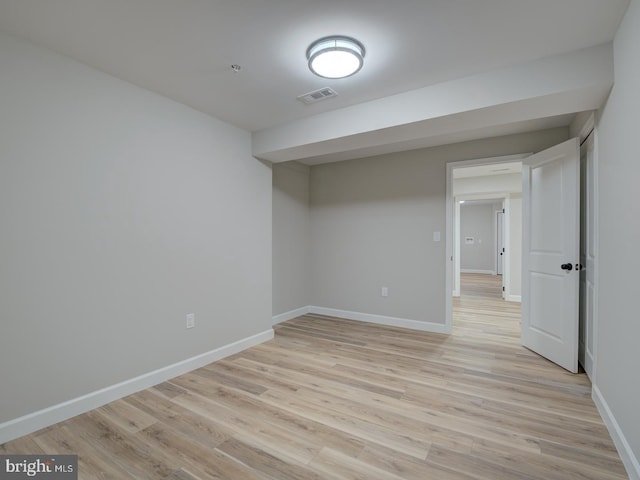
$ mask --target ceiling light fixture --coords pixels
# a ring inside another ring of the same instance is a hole
[[[365,54],[364,46],[358,41],[352,38],[343,36],[332,36],[328,37],[324,37],[312,43],[308,48],[306,53],[309,69],[315,74],[321,77],[326,78],[335,79],[348,77],[358,72],[362,67]]]

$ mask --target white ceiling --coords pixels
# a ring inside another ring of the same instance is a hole
[[[257,132],[351,106],[467,76],[610,42],[630,0],[377,0],[0,0],[0,29],[76,59],[119,78],[161,94],[247,130]],[[339,80],[320,79],[307,70],[305,50],[314,39],[331,34],[352,35],[366,46],[365,66],[356,76]],[[309,106],[295,100],[297,96],[327,85],[337,91],[338,97]],[[571,117],[551,115],[548,125],[567,124]],[[240,64],[241,72],[233,73],[230,64]],[[309,159],[310,165],[323,159]]]

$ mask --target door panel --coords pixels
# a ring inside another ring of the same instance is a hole
[[[577,372],[578,362],[578,289],[579,271],[575,268],[579,261],[579,150],[578,139],[573,139],[527,158],[523,163],[523,258],[522,341],[523,345],[572,372]],[[571,270],[560,268],[564,264],[571,264]]]
[[[580,273],[580,295],[579,360],[589,377],[593,382],[595,351],[594,332],[596,319],[595,290],[596,249],[595,212],[595,198],[596,190],[594,164],[594,141],[592,132],[584,142],[580,151],[581,189],[581,227],[580,262],[584,268]]]
[[[536,332],[557,341],[562,341],[563,333],[563,327],[561,323],[556,320],[555,310],[557,305],[562,303],[562,279],[555,275],[550,275],[538,272],[532,272],[530,278],[530,290],[531,296],[535,299],[544,299],[544,301],[533,302],[531,306],[531,317],[530,328]]]
[[[533,252],[561,255],[563,254],[563,211],[556,207],[563,204],[563,190],[562,186],[563,178],[563,166],[555,161],[547,164],[543,164],[531,170],[531,184],[537,187],[530,191],[531,213],[531,247]]]

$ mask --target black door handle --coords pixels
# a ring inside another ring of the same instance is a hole
[[[573,267],[572,263],[566,263],[561,265],[561,269],[570,271],[574,268]]]

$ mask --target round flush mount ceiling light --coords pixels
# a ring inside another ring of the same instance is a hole
[[[365,54],[364,46],[358,41],[352,38],[343,36],[332,36],[328,37],[324,37],[312,43],[308,48],[306,53],[309,69],[315,74],[321,77],[333,79],[344,78],[352,75],[358,72],[362,67]]]

